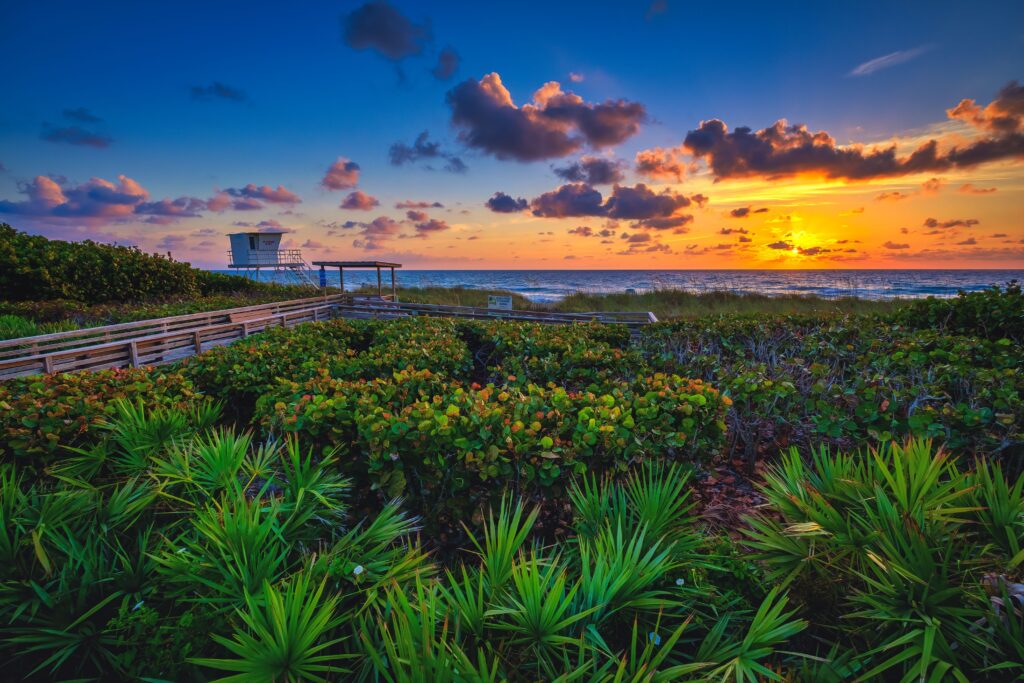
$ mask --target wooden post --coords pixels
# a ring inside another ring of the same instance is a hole
[[[193,333],[195,350],[196,354],[200,354],[202,352],[201,343],[201,331],[196,331]]]
[[[397,294],[395,278],[395,270],[393,266],[390,270],[391,271],[392,301],[397,301]]]
[[[50,355],[45,355],[43,361],[44,359],[44,372],[48,374],[52,373],[54,371],[53,364],[53,357]]]
[[[138,357],[138,353],[137,344],[134,340],[128,344],[129,352],[130,364],[132,368],[136,368],[139,366]]]
[[[343,267],[339,265],[339,274],[340,290],[343,295],[344,292],[344,286]]]
[[[376,268],[377,275],[378,293],[378,299],[382,298],[381,277],[380,267],[378,265]]]

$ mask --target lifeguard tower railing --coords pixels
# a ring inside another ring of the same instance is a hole
[[[245,252],[242,263],[236,263],[233,252],[227,251],[229,267],[234,268],[245,268],[249,266],[263,266],[270,267],[279,266],[284,267],[305,265],[301,250],[297,249],[285,249],[273,251],[263,251],[253,250]]]

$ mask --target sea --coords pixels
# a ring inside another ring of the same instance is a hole
[[[535,302],[553,302],[575,292],[608,293],[631,291],[638,293],[669,289],[690,291],[695,293],[719,291],[773,295],[812,295],[825,298],[854,297],[877,299],[940,297],[954,296],[959,291],[976,291],[1015,280],[1024,282],[1024,269],[1006,270],[422,270],[403,269],[395,271],[398,287],[460,287],[483,290],[504,290],[518,293]],[[365,285],[376,286],[376,272],[372,270],[345,270],[345,290],[353,290]],[[260,279],[288,282],[290,276],[280,273],[263,272]],[[337,269],[327,269],[327,285],[337,287],[339,282]],[[384,289],[390,288],[390,273],[386,270],[381,272]],[[319,271],[310,271],[313,282],[319,281]]]

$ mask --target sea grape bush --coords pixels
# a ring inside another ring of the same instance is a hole
[[[604,393],[568,392],[562,387],[466,385],[433,372],[409,370],[376,380],[339,380],[324,374],[305,382],[285,383],[259,401],[257,416],[271,431],[298,435],[303,441],[328,449],[341,449],[346,473],[391,496],[404,495],[429,505],[458,506],[461,512],[476,506],[480,500],[512,490],[527,495],[548,489],[563,490],[570,479],[585,472],[622,472],[632,461],[666,458],[692,460],[707,457],[718,450],[725,435],[724,410],[729,401],[709,385],[672,376],[653,376],[620,383]]]
[[[1019,282],[1014,280],[1002,287],[995,285],[985,290],[974,292],[959,292],[956,297],[939,299],[932,297],[910,303],[893,315],[893,319],[900,323],[917,328],[934,329],[952,333],[977,336],[996,341],[1004,338],[1024,344],[1024,293]]]
[[[191,382],[176,372],[154,372],[148,369],[125,369],[82,373],[68,373],[27,377],[0,383],[0,456],[34,466],[46,465],[66,456],[69,448],[88,444],[97,440],[98,426],[114,413],[117,400],[141,401],[151,408],[180,408],[195,407],[210,400],[195,391]]]

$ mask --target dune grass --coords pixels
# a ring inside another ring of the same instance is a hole
[[[399,301],[412,303],[480,307],[487,307],[488,295],[505,295],[513,297],[513,307],[522,311],[538,307],[532,303],[522,295],[502,290],[489,290],[458,287],[447,288],[443,287],[417,287],[403,288],[399,287],[397,291]],[[376,287],[365,286],[353,292],[362,295],[376,295]]]

